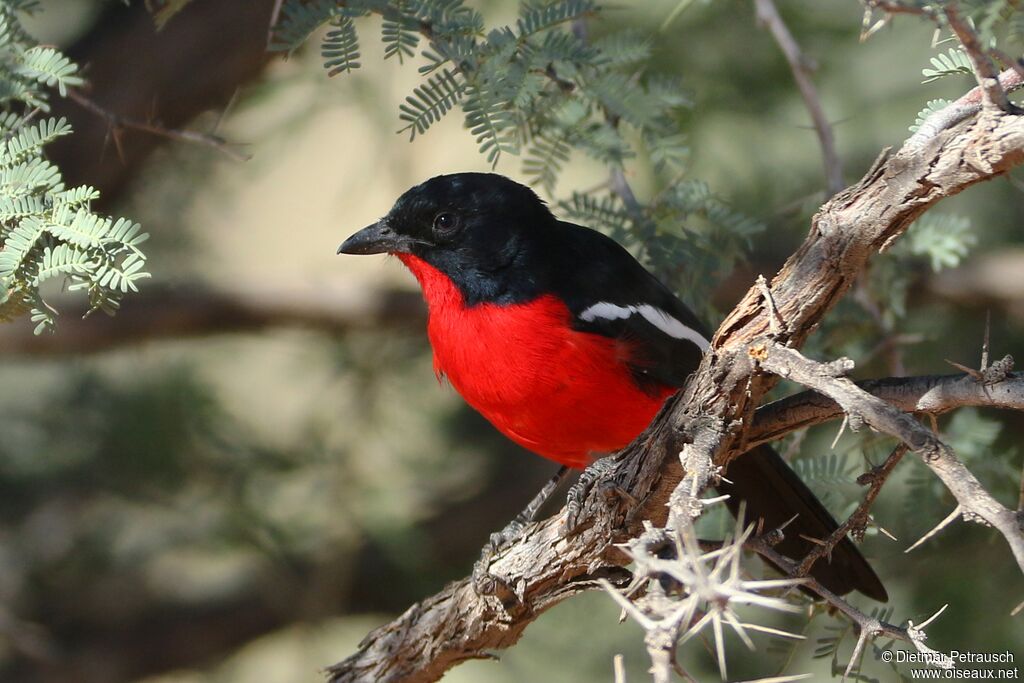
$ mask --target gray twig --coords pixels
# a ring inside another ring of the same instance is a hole
[[[75,103],[106,121],[120,154],[119,134],[123,129],[131,129],[178,141],[211,147],[236,161],[246,161],[251,157],[232,148],[226,140],[217,135],[185,130],[170,129],[151,122],[137,120],[114,113],[104,108],[89,98],[79,90],[71,88],[67,90],[67,96]]]
[[[957,37],[970,59],[975,77],[983,94],[983,106],[995,107],[1004,112],[1013,112],[1015,108],[1011,104],[1005,91],[999,81],[999,73],[977,33],[960,14],[956,3],[949,3],[942,10],[950,28]]]
[[[962,507],[965,518],[984,522],[994,527],[1003,535],[1020,567],[1024,572],[1024,533],[1016,514],[999,503],[980,483],[955,455],[951,448],[940,440],[936,434],[905,413],[859,387],[846,377],[837,375],[833,367],[804,357],[797,350],[769,341],[752,344],[751,352],[765,369],[779,376],[788,378],[826,395],[836,401],[851,418],[861,419],[876,430],[897,438],[918,454],[926,465],[940,478]]]
[[[808,58],[804,55],[775,7],[773,0],[754,0],[758,21],[768,29],[786,58],[813,124],[821,149],[826,179],[826,199],[840,191],[845,185],[843,180],[842,165],[836,149],[833,129],[824,112],[818,92],[810,76],[811,69]]]

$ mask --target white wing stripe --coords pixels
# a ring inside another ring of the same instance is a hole
[[[625,319],[635,314],[639,314],[649,323],[673,338],[689,340],[700,348],[703,353],[709,349],[709,341],[697,332],[664,311],[649,304],[622,306],[607,302],[601,302],[590,306],[579,315],[584,322],[592,322],[599,318],[610,320]]]

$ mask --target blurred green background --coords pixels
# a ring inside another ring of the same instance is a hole
[[[411,144],[398,135],[397,105],[418,82],[414,68],[385,61],[369,27],[359,72],[328,80],[314,43],[286,60],[261,55],[211,87],[245,41],[265,42],[271,2],[194,2],[157,34],[140,3],[49,0],[31,28],[40,39],[66,48],[97,87],[134,94],[175,82],[173,96],[157,88],[143,103],[169,121],[217,131],[253,157],[243,164],[204,146],[153,140],[135,132],[113,141],[89,115],[67,106],[78,130],[99,127],[93,138],[76,135],[56,154],[70,181],[102,185],[109,213],[131,215],[149,231],[152,280],[115,318],[76,322],[81,302],[67,300],[55,338],[29,339],[27,320],[0,329],[0,680],[22,682],[275,682],[320,680],[318,670],[351,653],[367,631],[470,569],[482,542],[520,509],[555,467],[504,440],[434,377],[412,278],[392,259],[335,257],[341,239],[385,213],[402,190],[440,172],[489,169],[456,114]],[[767,227],[746,264],[704,293],[726,310],[759,273],[771,274],[801,241],[824,185],[819,150],[787,65],[746,1],[696,2],[666,25],[678,0],[618,3],[592,31],[632,25],[655,40],[656,69],[682,76],[695,105],[687,115],[695,176]],[[899,540],[873,535],[865,548],[890,591],[895,621],[922,620],[947,602],[951,606],[929,631],[932,648],[1024,653],[1024,627],[1008,611],[1024,598],[1024,584],[1003,541],[988,529],[959,523],[908,556],[902,551],[955,505],[918,462],[907,461],[883,492],[874,517]],[[926,99],[958,96],[973,84],[967,77],[922,87],[920,71],[932,54],[930,25],[906,18],[860,44],[860,4],[850,1],[780,0],[788,25],[817,66],[815,77],[837,136],[848,182],[857,179],[883,147],[900,144]],[[952,373],[944,359],[977,366],[986,310],[991,312],[994,355],[1024,348],[1024,261],[1021,180],[1012,177],[974,188],[939,209],[971,218],[979,244],[958,270],[935,274],[923,263],[911,288],[908,314],[895,331],[913,343],[898,352],[907,374]],[[637,626],[617,623],[618,609],[596,593],[571,600],[543,616],[499,662],[472,662],[448,674],[451,681],[612,681],[612,655],[622,652],[630,680],[645,680],[647,663]],[[1003,503],[1016,504],[1023,426],[1018,416],[968,412],[952,418],[972,467]],[[842,622],[816,613],[807,640],[791,650],[760,637],[756,653],[730,641],[731,681],[786,671],[827,676],[832,659],[811,657]],[[837,512],[853,505],[860,439],[837,444],[839,476],[814,481]],[[844,348],[842,339],[818,338],[816,350],[852,353],[861,377],[892,375],[894,360],[884,348]],[[604,171],[576,158],[557,185],[561,195],[599,182]],[[701,681],[717,675],[706,646],[693,641],[680,658]],[[812,460],[830,451],[835,424],[789,446]],[[476,2],[492,23],[514,19],[514,2]],[[213,5],[234,6],[212,41],[194,22],[215,27]],[[496,170],[519,178],[519,160],[506,157]],[[776,622],[800,632],[807,619],[800,614]],[[875,462],[887,451],[882,441],[868,446]],[[887,668],[867,668],[879,680],[891,680]],[[847,637],[837,660],[844,664],[853,642]],[[836,315],[864,317],[850,305]]]

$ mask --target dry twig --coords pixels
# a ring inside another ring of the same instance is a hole
[[[812,121],[821,150],[826,178],[826,198],[830,197],[841,190],[844,186],[841,161],[836,150],[834,134],[830,123],[824,112],[819,94],[810,77],[811,70],[808,58],[804,55],[775,7],[773,0],[754,0],[758,21],[769,30],[786,58]]]
[[[854,511],[827,539],[823,539],[801,562],[792,576],[797,579],[808,576],[815,562],[820,559],[829,555],[834,547],[849,533],[857,540],[861,539],[870,519],[869,512],[882,487],[908,449],[902,444],[890,453],[885,462],[858,478],[858,484],[868,484],[869,488],[862,501]]]
[[[226,140],[217,135],[195,131],[170,129],[151,122],[138,120],[120,115],[103,108],[85,95],[82,91],[72,88],[67,91],[67,97],[85,109],[105,120],[120,156],[120,133],[127,128],[178,141],[209,146],[236,161],[247,161],[250,157],[232,148]]]

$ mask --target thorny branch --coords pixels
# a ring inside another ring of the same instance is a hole
[[[850,516],[826,539],[804,558],[791,576],[799,578],[808,576],[814,564],[820,559],[829,555],[834,547],[849,533],[857,540],[861,540],[870,519],[869,512],[884,484],[908,449],[906,445],[902,444],[891,452],[883,464],[860,476],[857,481],[858,484],[868,484],[869,488],[862,501]]]
[[[1014,511],[1009,510],[992,497],[957,457],[950,447],[941,441],[936,434],[902,411],[863,390],[845,376],[853,368],[853,362],[845,359],[826,364],[816,362],[803,356],[797,351],[772,342],[752,344],[751,353],[765,370],[797,382],[828,396],[841,406],[855,430],[859,424],[866,424],[878,431],[897,438],[920,456],[922,460],[943,482],[956,499],[966,520],[982,522],[994,527],[1004,536],[1020,567],[1024,573],[1024,527]]]
[[[801,581],[801,585],[814,591],[853,622],[857,627],[859,635],[857,644],[850,658],[848,666],[844,675],[848,677],[853,670],[867,641],[877,637],[888,637],[911,643],[920,652],[930,654],[945,668],[950,668],[951,662],[942,659],[941,655],[924,644],[926,638],[923,629],[945,610],[945,605],[922,624],[915,626],[911,620],[906,627],[900,627],[871,616],[858,609],[842,598],[833,594],[811,577],[804,577]],[[773,563],[789,575],[798,573],[798,567],[793,561],[778,553],[761,537],[747,542],[745,546]]]
[[[710,625],[718,657],[718,664],[723,680],[727,674],[722,637],[727,626],[751,648],[754,648],[747,631],[765,631],[782,637],[801,638],[797,635],[742,622],[735,610],[735,605],[751,605],[782,612],[797,612],[800,608],[779,597],[763,594],[766,590],[791,587],[802,582],[794,579],[768,580],[751,580],[743,577],[740,570],[741,556],[754,527],[742,528],[742,522],[738,519],[733,538],[704,552],[692,527],[660,529],[647,524],[645,532],[625,546],[636,567],[632,583],[622,592],[604,580],[600,584],[615,600],[646,632],[645,643],[652,661],[652,671],[655,683],[666,683],[670,680],[677,646],[693,637]],[[632,601],[628,598],[643,593]]]
[[[1024,411],[1024,373],[1008,373],[1001,381],[985,384],[967,375],[944,375],[913,377],[898,377],[856,382],[858,387],[904,412],[938,415],[963,407],[991,407]],[[777,440],[789,433],[842,417],[843,411],[839,404],[826,396],[814,391],[806,391],[760,406],[754,414],[754,420],[747,436],[750,447]]]
[[[255,282],[245,282],[228,289],[169,285],[149,287],[134,297],[127,299],[115,317],[92,315],[83,318],[71,316],[61,322],[62,334],[35,336],[31,325],[16,323],[0,325],[0,355],[8,357],[18,355],[42,357],[109,352],[145,343],[230,333],[251,333],[273,328],[301,328],[339,336],[363,329],[394,329],[422,323],[424,314],[421,295],[405,289],[349,287],[343,289],[267,287]]]

